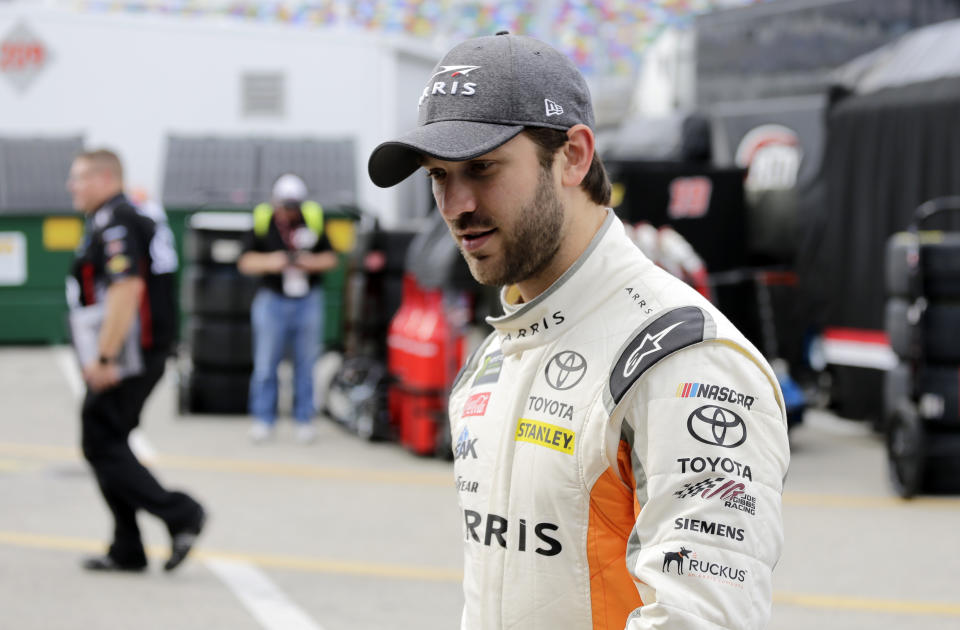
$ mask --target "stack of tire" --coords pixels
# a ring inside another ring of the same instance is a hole
[[[920,231],[918,225],[935,213],[949,209],[960,209],[960,198],[942,198],[925,203],[917,209],[915,222],[908,231],[895,234],[888,241],[886,255],[886,283],[888,297],[885,316],[886,331],[899,363],[885,374],[882,428],[885,435],[891,481],[898,494],[906,498],[920,492],[960,492],[960,232]]]
[[[248,213],[196,213],[190,217],[185,235],[185,265],[182,284],[182,303],[186,319],[184,323],[186,357],[181,361],[179,373],[179,406],[181,413],[247,414],[249,382],[253,364],[251,344],[250,308],[257,287],[256,279],[240,274],[236,266],[246,234],[252,227],[252,215]]]

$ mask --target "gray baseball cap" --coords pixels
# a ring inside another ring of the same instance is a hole
[[[379,187],[390,187],[402,181],[418,169],[421,154],[448,161],[469,160],[494,150],[517,135],[527,126],[564,130],[581,123],[594,128],[594,117],[590,94],[584,77],[567,57],[539,40],[501,32],[496,35],[470,39],[451,49],[435,68],[420,96],[418,126],[394,140],[382,143],[372,152],[368,164],[369,177]]]

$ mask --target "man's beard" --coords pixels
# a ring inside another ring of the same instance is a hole
[[[494,265],[486,265],[474,256],[461,251],[469,266],[472,274],[479,283],[492,286],[504,286],[517,283],[533,277],[545,269],[560,248],[564,213],[563,207],[554,187],[550,170],[540,168],[537,186],[533,199],[520,208],[515,223],[509,231],[497,225],[502,245],[501,259]],[[471,217],[462,222],[458,227],[464,228],[472,224]]]

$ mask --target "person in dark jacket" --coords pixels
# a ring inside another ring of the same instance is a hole
[[[160,379],[174,342],[177,316],[173,275],[169,260],[160,260],[163,238],[155,241],[156,223],[136,210],[123,194],[123,168],[115,153],[104,149],[79,154],[72,164],[67,184],[75,208],[86,216],[85,236],[76,253],[68,283],[68,298],[73,312],[99,308],[102,316],[96,338],[96,356],[81,358],[83,374],[87,389],[82,408],[82,448],[114,520],[113,540],[105,554],[84,559],[83,568],[93,571],[143,571],[148,564],[136,518],[138,510],[144,510],[163,520],[171,536],[171,553],[163,568],[169,571],[179,566],[188,555],[205,522],[205,509],[192,497],[182,492],[166,490],[137,458],[127,443],[129,434],[138,424],[143,404]],[[131,345],[138,358],[135,367],[129,360]]]

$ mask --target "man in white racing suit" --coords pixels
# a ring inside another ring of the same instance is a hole
[[[495,329],[467,361],[452,390],[449,410],[465,547],[463,629],[748,629],[765,627],[770,615],[772,571],[782,547],[781,492],[789,458],[785,411],[776,378],[761,354],[702,296],[649,261],[632,243],[608,205],[611,187],[594,148],[592,105],[585,81],[570,61],[544,43],[525,37],[502,34],[467,41],[451,50],[439,64],[421,95],[419,127],[376,148],[369,161],[370,178],[381,187],[397,184],[422,165],[430,176],[437,204],[474,275],[481,283],[501,286],[505,315],[487,320]]]

